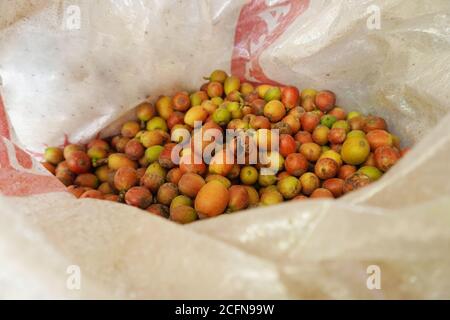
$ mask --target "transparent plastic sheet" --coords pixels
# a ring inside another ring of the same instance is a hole
[[[250,1],[154,1],[21,1],[0,3],[0,72],[5,110],[10,126],[0,121],[0,208],[0,297],[125,298],[448,298],[450,294],[450,259],[447,253],[450,246],[450,185],[447,174],[450,157],[449,99],[450,95],[450,3],[446,1]],[[199,87],[202,77],[215,68],[229,69],[255,81],[264,79],[306,87],[329,88],[338,94],[338,104],[346,108],[379,114],[412,150],[377,183],[335,201],[309,201],[256,209],[181,226],[147,215],[136,209],[103,201],[74,199],[17,146],[33,154],[41,152],[46,145],[58,145],[64,142],[63,133],[71,141],[83,141],[97,134],[99,129],[111,125],[103,134],[114,132],[114,121],[123,117],[144,97]],[[67,7],[73,4],[80,6],[82,22],[79,31],[62,28]],[[82,290],[69,290],[66,286],[68,265],[78,265],[82,273]],[[369,290],[366,284],[369,265],[379,266],[381,273],[381,290]],[[381,11],[381,29],[367,29],[368,7],[375,4]],[[242,72],[235,65],[243,61],[246,67]]]

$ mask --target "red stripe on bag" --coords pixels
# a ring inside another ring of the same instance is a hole
[[[1,95],[0,96],[0,136],[6,137],[6,138],[10,139],[10,134],[9,123],[7,119],[6,111],[3,103]]]
[[[32,157],[15,145],[14,144],[13,152],[8,152],[7,141],[0,137],[0,193],[7,196],[26,196],[54,192],[61,192],[66,191],[65,186],[56,178],[54,176],[30,172],[24,171],[33,167]],[[15,157],[16,161],[14,165],[11,162],[11,157]]]
[[[15,145],[14,144],[15,154],[16,158],[21,167],[28,169],[31,169],[33,165],[33,162],[31,156],[27,153]]]
[[[0,171],[0,193],[7,196],[26,196],[54,192],[62,192],[66,190],[64,185],[54,177],[34,174],[25,172],[21,172],[10,168],[2,168]]]
[[[1,95],[0,96],[0,193],[7,196],[26,196],[54,192],[61,192],[66,191],[65,186],[54,176],[30,172],[25,171],[33,168],[33,160],[31,156],[10,141],[11,136],[9,123]],[[9,144],[14,147],[8,150],[7,144]],[[17,160],[12,164],[11,159]]]
[[[10,162],[9,161],[8,152],[6,147],[4,143],[2,138],[0,136],[0,171],[3,169],[7,168],[11,168]]]
[[[255,83],[266,83],[276,85],[280,84],[268,78],[265,74],[259,62],[260,56],[272,43],[278,39],[297,17],[307,9],[309,5],[310,0],[295,0],[281,1],[271,6],[267,5],[265,0],[251,0],[248,4],[244,5],[241,10],[236,28],[234,46],[231,65],[231,72],[243,80]]]

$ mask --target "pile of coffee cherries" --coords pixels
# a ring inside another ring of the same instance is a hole
[[[70,144],[62,148],[50,147],[45,150],[43,165],[61,181],[77,198],[92,198],[120,202],[143,209],[149,213],[183,223],[259,206],[268,206],[286,201],[319,198],[337,198],[351,191],[365,186],[377,180],[401,158],[408,149],[401,149],[399,139],[388,131],[386,120],[374,115],[364,115],[354,111],[348,113],[336,104],[336,96],[332,91],[300,90],[292,86],[254,85],[216,69],[196,93],[179,92],[172,96],[160,96],[155,104],[145,101],[136,107],[136,120],[124,122],[120,134],[106,139],[94,139],[86,145]],[[236,136],[230,141],[225,141],[225,129],[248,134],[238,145]],[[251,161],[253,149],[249,147],[252,142],[257,147],[258,155]],[[211,137],[210,130],[224,135]],[[211,155],[207,160],[204,154],[208,149]],[[236,161],[239,155],[243,161]]]

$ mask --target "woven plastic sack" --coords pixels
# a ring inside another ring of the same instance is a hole
[[[423,1],[392,0],[388,1],[273,1],[177,0],[56,1],[23,0],[0,2],[0,71],[3,102],[0,109],[0,298],[371,298],[450,298],[450,292],[450,231],[450,186],[448,175],[450,156],[449,98],[450,94],[450,4],[447,0]],[[320,200],[289,203],[232,214],[181,226],[124,205],[103,201],[74,199],[57,180],[46,172],[37,160],[46,145],[62,145],[66,142],[84,142],[98,134],[109,136],[143,98],[199,87],[202,77],[218,67],[250,81],[287,84],[333,90],[338,96],[338,104],[347,109],[377,114],[387,119],[390,129],[412,150],[378,182],[334,201]]]

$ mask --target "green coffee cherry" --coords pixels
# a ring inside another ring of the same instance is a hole
[[[321,124],[331,129],[331,128],[333,125],[337,120],[337,118],[335,116],[331,115],[324,115],[321,119]]]
[[[221,126],[227,125],[231,118],[232,117],[231,112],[224,107],[219,107],[213,114],[213,121]]]
[[[166,132],[168,131],[168,128],[166,122],[163,118],[159,117],[155,117],[153,118],[147,122],[147,127],[146,127],[148,131],[159,129]]]
[[[224,85],[224,91],[227,96],[230,92],[237,90],[235,91],[239,91],[240,87],[240,80],[238,77],[234,76],[229,76],[231,77],[226,78]]]
[[[264,96],[264,99],[268,102],[274,100],[280,100],[281,98],[281,91],[279,87],[270,87],[266,92]]]
[[[145,153],[145,157],[148,162],[151,163],[158,160],[160,154],[164,148],[163,146],[159,145],[154,145],[156,146],[152,146],[146,149]]]

